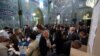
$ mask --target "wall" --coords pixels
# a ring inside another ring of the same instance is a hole
[[[14,26],[18,27],[19,22],[17,21],[19,20],[18,17],[18,0],[0,0],[0,29],[6,26],[12,27],[16,27]],[[12,25],[12,23],[13,23],[13,24]]]
[[[89,40],[89,49],[88,47],[89,53],[90,55],[88,56],[100,56],[100,43],[99,45],[100,41],[100,0],[99,1],[95,7],[93,11],[92,22],[90,35]]]

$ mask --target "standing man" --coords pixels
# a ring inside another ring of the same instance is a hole
[[[49,31],[48,30],[44,30],[41,37],[39,45],[40,53],[41,56],[47,56],[47,54],[49,51],[53,46],[51,44],[49,37]]]

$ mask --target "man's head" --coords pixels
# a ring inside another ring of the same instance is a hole
[[[20,28],[18,28],[14,30],[14,33],[17,35],[21,33],[22,32]]]
[[[5,31],[9,31],[9,27],[5,27],[3,28]]]
[[[29,25],[25,25],[25,29],[29,28]]]
[[[49,36],[49,31],[48,30],[44,30],[42,34],[43,34],[43,36],[47,39]]]
[[[42,25],[37,25],[38,31],[39,33],[43,33],[41,32],[46,28]]]
[[[39,29],[37,27],[33,27],[33,31],[37,31]]]
[[[69,30],[69,32],[73,32],[71,33],[75,32],[75,27],[70,27]]]
[[[78,40],[74,40],[71,44],[73,48],[78,49],[82,47],[80,46],[82,46],[80,41]]]
[[[79,32],[79,36],[82,37],[86,36],[87,33],[86,30],[82,29],[84,30],[82,30]]]

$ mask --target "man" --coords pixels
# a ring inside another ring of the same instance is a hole
[[[15,28],[14,33],[10,38],[12,44],[13,42],[14,46],[13,46],[16,51],[19,51],[18,44],[21,40],[21,39],[25,37],[21,34],[21,29],[16,29]]]
[[[87,33],[84,29],[79,32],[79,36],[80,40],[83,45],[87,45],[88,43],[88,34]]]
[[[43,25],[37,25],[37,29],[38,35],[37,34],[36,39],[39,43],[40,41],[40,39],[42,34],[44,30],[45,29]]]
[[[76,40],[72,41],[66,41],[63,46],[62,51],[63,49],[62,53],[63,55],[61,56],[65,55],[63,56],[70,56],[71,47],[77,49],[81,48],[81,46],[82,46],[80,41],[79,40]]]
[[[62,53],[63,41],[63,37],[61,32],[62,32],[60,28],[60,26],[59,24],[56,28],[55,37],[55,42],[54,40],[56,47],[56,51],[57,55],[60,55]]]
[[[30,40],[31,38],[30,43],[27,49],[26,50],[26,56],[39,56],[40,55],[39,48],[39,44],[37,40],[36,41],[36,36],[38,33],[34,31],[35,32],[31,33],[30,38]]]
[[[62,50],[62,52],[60,56],[64,56],[65,55],[65,56],[70,56],[71,45],[72,47],[76,48],[76,47],[79,47],[79,44],[76,43],[79,43],[76,40],[78,40],[77,34],[75,33],[75,27],[70,27],[68,33],[67,39],[65,40],[64,44],[62,45],[62,49],[61,50]],[[77,44],[77,45],[76,45]]]
[[[25,28],[25,33],[26,37],[29,37],[32,31],[32,30],[29,25],[26,25]]]
[[[49,33],[48,30],[44,30],[41,37],[39,45],[40,53],[41,56],[47,56],[47,54],[49,51],[49,49],[53,47],[51,44],[49,37]]]
[[[68,32],[67,39],[71,41],[78,40],[79,40],[77,33],[75,31],[75,27],[70,27]]]
[[[0,29],[0,35],[2,35],[4,37],[9,38],[9,33],[8,35],[9,28],[8,27],[4,27],[1,31]]]
[[[8,56],[8,50],[7,46],[9,43],[9,39],[7,37],[1,36],[0,37],[0,56]]]

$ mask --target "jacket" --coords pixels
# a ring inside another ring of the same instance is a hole
[[[33,41],[29,44],[27,51],[26,49],[26,56],[39,56],[39,52],[40,54],[39,50],[38,45],[39,47],[38,41],[35,40]]]

